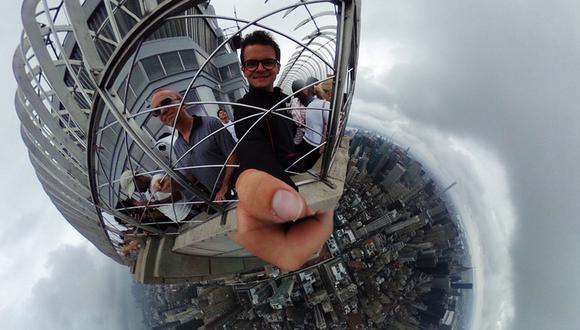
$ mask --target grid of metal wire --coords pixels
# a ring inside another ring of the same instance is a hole
[[[287,58],[276,83],[288,96],[284,102],[295,96],[290,87],[294,80],[314,77],[320,82],[330,79],[333,83],[333,97],[328,108],[308,108],[304,110],[327,113],[328,129],[323,141],[312,153],[324,148],[319,166],[301,175],[298,186],[326,179],[346,124],[354,87],[357,57],[359,1],[302,0],[287,6],[278,1],[266,1],[260,17],[244,17],[231,13],[215,13],[208,1],[131,1],[25,0],[23,6],[24,29],[21,42],[14,56],[14,70],[19,86],[16,96],[16,110],[22,122],[22,134],[40,179],[53,202],[69,222],[106,254],[122,263],[120,252],[127,235],[172,235],[235,207],[236,200],[215,201],[216,181],[212,187],[201,187],[192,183],[185,173],[200,167],[215,167],[224,173],[230,158],[235,152],[237,144],[221,164],[184,165],[172,150],[178,135],[174,127],[164,126],[152,114],[159,109],[150,106],[152,92],[167,86],[183,94],[179,109],[197,115],[214,116],[219,105],[231,113],[231,108],[247,89],[234,44],[237,37],[259,28],[271,32],[280,44]],[[165,204],[152,204],[152,193],[129,196],[121,189],[121,174],[126,171],[149,178],[159,173],[181,187],[183,197]],[[174,209],[178,206],[196,208],[201,214],[181,221],[158,215],[160,208]],[[281,116],[292,107],[259,109],[258,117],[270,114]],[[210,135],[191,147],[187,152],[194,152]],[[228,131],[225,125],[211,134],[223,134]],[[138,203],[126,203],[129,198]]]

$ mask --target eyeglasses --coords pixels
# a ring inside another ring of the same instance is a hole
[[[260,63],[261,63],[264,69],[269,70],[273,69],[277,64],[279,64],[278,60],[274,59],[264,59],[262,60],[248,60],[244,62],[243,67],[248,70],[250,71],[254,71],[258,69]]]
[[[171,98],[169,97],[164,99],[159,103],[158,107],[163,107],[168,106],[172,104],[174,100]],[[152,112],[152,116],[156,117],[160,116],[162,110],[158,109]]]

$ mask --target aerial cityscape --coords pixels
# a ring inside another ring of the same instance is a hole
[[[351,130],[350,158],[346,178],[346,187],[335,213],[334,233],[315,258],[311,259],[299,272],[283,273],[275,269],[257,276],[217,282],[165,285],[135,285],[134,294],[144,312],[146,326],[155,329],[182,329],[203,326],[209,329],[465,329],[471,304],[472,279],[469,254],[463,230],[444,194],[453,186],[441,187],[429,175],[427,170],[405,150],[382,137],[373,133]]]

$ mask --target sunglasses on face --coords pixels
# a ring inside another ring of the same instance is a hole
[[[263,60],[248,60],[244,62],[244,68],[250,71],[254,71],[257,70],[261,62],[263,68],[267,70],[271,70],[272,69],[278,64],[279,64],[278,60],[274,59],[265,59]]]
[[[174,100],[171,98],[169,97],[164,99],[159,103],[158,107],[163,107],[168,106],[172,104]],[[152,116],[157,117],[161,114],[161,110],[159,109],[156,110],[152,112]]]

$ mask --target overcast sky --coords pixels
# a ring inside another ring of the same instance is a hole
[[[580,91],[580,4],[576,1],[398,1],[364,0],[359,75],[350,122],[368,126],[406,146],[443,182],[458,182],[451,192],[469,235],[474,259],[476,304],[473,329],[575,329],[580,322],[577,302],[580,292],[577,276],[580,272],[579,255],[580,173],[580,110],[576,101]],[[0,235],[0,327],[10,329],[46,328],[57,329],[93,328],[98,329],[125,329],[139,322],[139,312],[131,302],[128,271],[100,254],[69,226],[50,203],[36,179],[26,155],[13,105],[15,87],[11,70],[12,52],[19,41],[20,21],[20,1],[3,1],[0,8],[5,17],[0,22],[3,33],[1,59],[3,120],[0,124],[0,146],[4,159],[3,170],[8,189],[0,192],[0,208],[3,228]]]
[[[117,264],[99,252],[69,225],[50,202],[37,179],[28,159],[26,149],[20,137],[20,127],[14,108],[14,95],[16,87],[12,72],[12,57],[21,36],[20,10],[21,1],[2,1],[0,7],[3,18],[0,23],[2,49],[0,53],[1,99],[4,119],[0,123],[0,149],[3,161],[1,167],[7,189],[0,192],[0,209],[2,228],[0,232],[0,329],[141,329],[141,311],[136,308],[130,292],[131,279],[127,268]]]
[[[574,329],[580,324],[577,299],[580,295],[577,276],[580,272],[579,256],[580,172],[577,167],[580,160],[580,111],[577,101],[580,83],[580,3],[569,1],[508,1],[479,1],[364,1],[363,32],[357,96],[350,121],[372,126],[413,149],[436,174],[450,182],[457,180],[458,185],[450,191],[460,209],[473,244],[477,282],[477,311],[474,323],[475,328],[554,329]]]

